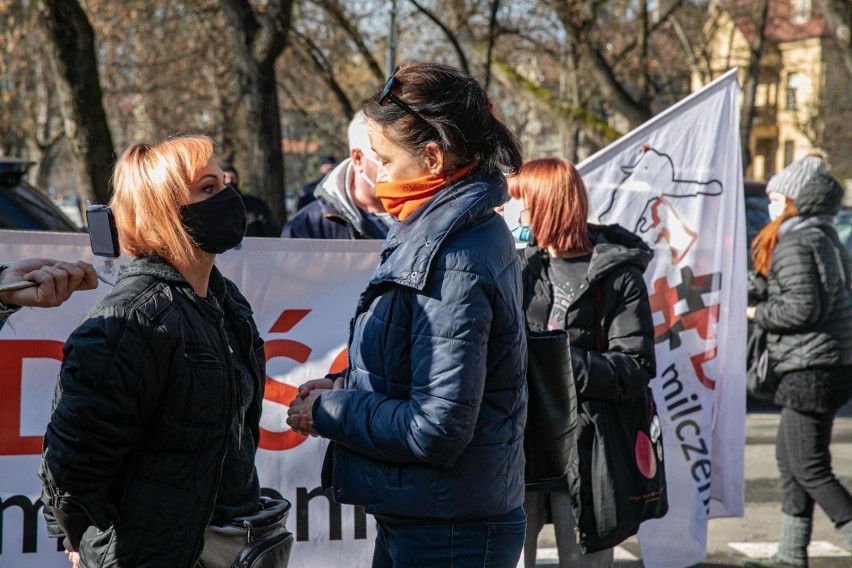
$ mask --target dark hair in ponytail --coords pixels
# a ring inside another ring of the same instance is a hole
[[[391,100],[380,103],[381,90],[362,102],[362,109],[368,118],[381,126],[385,135],[398,145],[415,155],[431,142],[437,143],[445,153],[455,158],[459,167],[476,162],[483,171],[490,173],[516,173],[524,161],[516,136],[493,115],[486,93],[472,77],[453,67],[437,63],[414,62],[403,66],[395,73],[392,93],[422,118],[413,115]]]

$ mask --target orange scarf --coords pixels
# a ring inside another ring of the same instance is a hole
[[[386,211],[400,221],[404,220],[433,197],[442,189],[464,177],[473,170],[475,164],[471,164],[456,171],[451,175],[447,177],[437,174],[431,174],[413,179],[395,182],[384,182],[375,184],[375,194],[381,201]]]

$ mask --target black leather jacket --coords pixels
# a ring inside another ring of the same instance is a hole
[[[213,268],[209,289],[220,301],[223,311],[203,309],[189,284],[164,260],[141,257],[123,269],[114,290],[90,311],[66,343],[52,417],[45,436],[43,460],[39,473],[44,487],[45,514],[51,535],[80,539],[81,566],[193,567],[203,545],[203,533],[212,516],[226,450],[226,437],[235,410],[235,373],[222,317],[228,317],[235,329],[241,353],[250,366],[256,382],[255,396],[244,419],[258,441],[259,423],[265,376],[265,357],[250,307],[235,285]]]

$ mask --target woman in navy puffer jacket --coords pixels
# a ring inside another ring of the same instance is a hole
[[[493,115],[483,89],[470,77],[451,67],[417,62],[398,69],[380,92],[363,102],[373,148],[380,162],[376,194],[390,213],[399,219],[384,243],[379,264],[359,300],[350,330],[349,368],[339,380],[323,379],[305,384],[290,408],[288,422],[296,430],[320,435],[333,441],[324,468],[324,485],[332,487],[337,501],[361,505],[376,518],[378,527],[373,566],[516,566],[523,546],[525,525],[523,430],[526,418],[526,344],[521,301],[520,268],[512,237],[504,221],[493,210],[508,198],[502,170],[516,171],[523,159],[513,135]]]

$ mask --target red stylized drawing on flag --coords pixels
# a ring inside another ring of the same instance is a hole
[[[639,149],[639,155],[635,162],[620,167],[621,171],[625,174],[597,216],[601,222],[616,222],[631,229],[639,235],[654,230],[654,234],[644,239],[657,244],[664,239],[669,246],[672,256],[672,265],[682,262],[697,240],[697,233],[684,221],[675,204],[675,200],[691,199],[720,196],[723,192],[723,185],[716,179],[704,181],[685,179],[679,176],[678,169],[670,156],[645,144]]]
[[[651,202],[651,211],[652,221],[649,228],[657,230],[655,243],[664,240],[668,242],[671,252],[672,264],[679,264],[697,240],[697,233],[688,227],[680,217],[670,202],[662,197]],[[644,217],[639,223],[645,222]]]
[[[653,292],[650,296],[651,310],[662,314],[663,322],[655,326],[655,343],[661,343],[668,340],[671,350],[682,346],[681,333],[693,329],[705,343],[716,339],[715,328],[719,320],[719,303],[706,306],[702,295],[720,290],[721,273],[717,273],[695,276],[688,265],[681,269],[681,283],[674,287],[670,286],[666,277],[659,278],[653,282]],[[717,356],[715,341],[710,347],[701,352],[690,357],[697,379],[709,389],[715,389],[715,380],[707,375],[701,365]],[[674,311],[679,302],[686,302],[687,309],[679,315]]]

